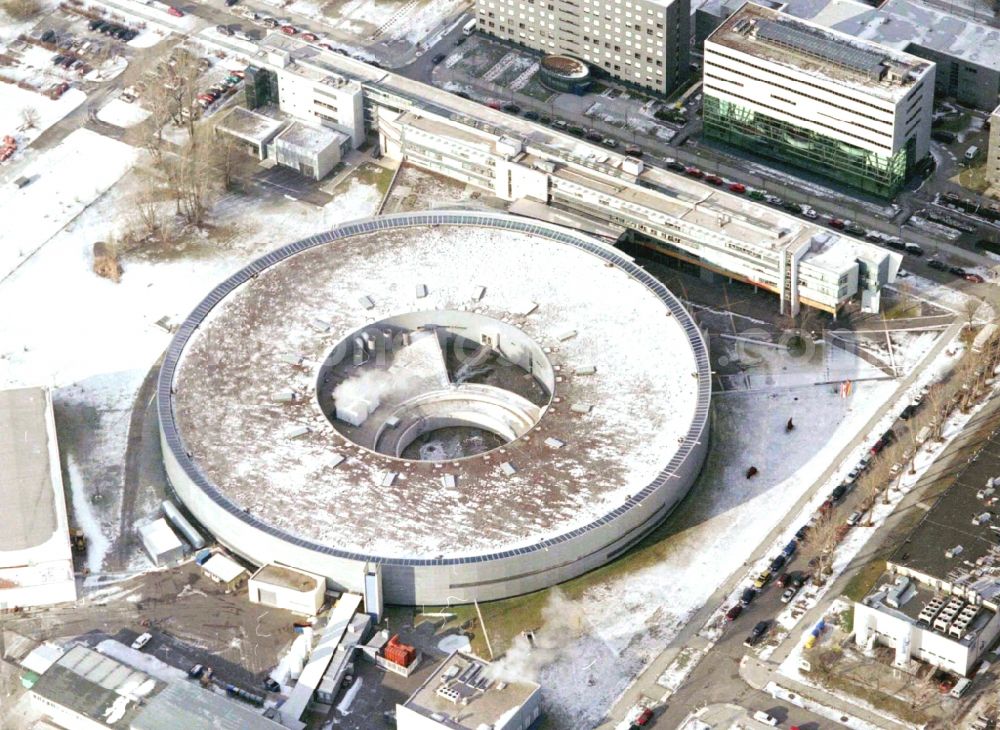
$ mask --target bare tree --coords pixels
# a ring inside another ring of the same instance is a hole
[[[41,3],[37,0],[3,0],[0,6],[8,16],[15,20],[21,21],[30,19],[41,13]]]
[[[966,298],[965,302],[963,303],[962,310],[966,320],[966,326],[970,331],[975,320],[976,315],[980,308],[981,302],[978,298],[970,296]]]
[[[40,121],[40,115],[36,108],[32,106],[26,106],[21,109],[20,115],[22,128],[27,129],[33,129],[37,127]]]
[[[827,514],[818,520],[810,530],[809,538],[819,552],[817,568],[818,583],[822,583],[831,569],[833,553],[839,541],[839,524]]]

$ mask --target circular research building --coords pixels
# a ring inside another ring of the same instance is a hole
[[[544,57],[540,63],[540,79],[543,85],[557,91],[578,94],[583,94],[589,87],[591,83],[591,77],[590,70],[587,64],[577,59],[562,55],[549,55]]]
[[[656,525],[685,495],[699,472],[707,447],[710,381],[706,346],[690,315],[664,286],[611,246],[557,227],[501,214],[433,211],[359,221],[280,248],[246,267],[215,288],[180,327],[166,355],[159,380],[158,403],[164,458],[172,486],[191,512],[226,546],[256,564],[276,562],[324,576],[337,589],[362,591],[366,571],[380,569],[385,601],[402,604],[438,604],[502,598],[550,586],[613,560]]]

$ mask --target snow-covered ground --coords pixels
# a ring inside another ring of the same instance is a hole
[[[92,242],[108,239],[127,225],[131,183],[130,176],[101,196],[100,189],[116,182],[135,157],[132,148],[83,129],[68,137],[69,152],[53,149],[35,161],[40,178],[20,192],[42,191],[28,203],[3,190],[0,205],[13,209],[56,210],[51,215],[14,217],[0,235],[0,254],[28,245],[35,255],[0,259],[8,270],[21,259],[22,265],[0,282],[0,310],[17,315],[0,317],[0,387],[43,385],[53,387],[58,422],[71,428],[60,433],[60,446],[67,464],[70,505],[76,522],[86,531],[90,546],[88,568],[99,574],[105,555],[118,539],[124,454],[132,405],[143,379],[169,341],[170,333],[156,322],[164,317],[174,322],[187,313],[213,285],[246,262],[282,244],[346,221],[372,214],[381,200],[376,186],[351,182],[332,202],[322,208],[277,197],[269,201],[234,196],[223,199],[212,213],[216,227],[234,232],[225,242],[207,241],[161,257],[124,255],[122,281],[117,284],[91,273]],[[149,567],[139,553],[132,568]],[[87,585],[100,585],[97,575]],[[41,185],[48,176],[53,188]]]
[[[97,118],[102,121],[120,127],[127,128],[140,123],[150,116],[150,112],[144,109],[136,103],[127,103],[118,97],[110,101],[101,108],[97,114]]]
[[[87,98],[83,91],[73,88],[67,90],[59,99],[54,100],[42,94],[18,87],[12,84],[0,83],[0,136],[9,135],[14,137],[17,141],[19,149],[23,149],[48,128],[60,120],[81,104]],[[38,116],[37,124],[30,128],[25,128],[22,114],[24,109],[34,109]]]
[[[835,386],[828,385],[724,395],[715,399],[713,443],[726,445],[712,450],[700,481],[671,523],[672,533],[653,549],[663,552],[648,566],[598,584],[573,601],[554,591],[543,626],[535,632],[535,650],[530,649],[524,639],[516,639],[500,667],[508,676],[534,676],[541,682],[551,718],[575,718],[571,727],[592,727],[646,664],[661,651],[730,574],[745,565],[746,550],[732,550],[733,545],[756,546],[811,485],[847,440],[851,439],[896,387],[893,381],[858,382],[852,398],[840,399]],[[785,434],[784,425],[794,414],[800,427]],[[745,478],[747,466],[756,465],[760,473],[752,481]],[[823,423],[824,429],[808,428],[809,423]]]
[[[81,213],[131,167],[137,155],[135,148],[85,129],[77,129],[55,148],[36,158],[21,173],[33,181],[23,188],[8,186],[0,188],[0,210],[30,212],[22,215],[6,215],[0,233],[0,281]],[[41,309],[50,309],[61,303],[60,297],[49,297],[38,303]],[[5,319],[0,328],[16,324]],[[95,238],[83,243],[89,245],[101,238]],[[0,352],[9,352],[8,348],[0,348]]]

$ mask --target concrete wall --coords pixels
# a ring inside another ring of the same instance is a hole
[[[998,188],[997,196],[1000,197],[1000,106],[992,114],[990,118],[990,129],[989,142],[987,156],[987,178],[992,184]]]
[[[307,615],[316,615],[324,603],[324,584],[321,580],[315,590],[306,592],[294,590],[281,585],[277,585],[251,577],[248,583],[248,594],[250,602],[269,606]],[[273,596],[273,600],[268,600],[266,595],[262,598],[261,591]]]
[[[912,42],[906,47],[906,52],[937,63],[935,82],[936,97],[941,98],[953,98],[961,104],[983,111],[992,111],[1000,100],[1000,71],[968,62],[968,61],[927,48]]]

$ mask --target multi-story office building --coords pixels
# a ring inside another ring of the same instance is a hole
[[[837,313],[853,299],[867,311],[879,311],[881,288],[894,280],[903,256],[887,249],[837,233],[685,176],[658,169],[530,121],[340,55],[322,52],[296,39],[272,33],[252,63],[277,75],[277,81],[309,98],[309,88],[330,75],[342,76],[362,91],[350,116],[356,125],[343,131],[357,140],[376,132],[382,154],[459,180],[544,220],[581,229],[614,241],[621,237],[656,251],[700,266],[706,277],[722,275],[778,295],[782,312],[797,314],[803,305]],[[311,106],[289,104],[308,119]]]
[[[477,0],[477,28],[487,34],[548,54],[566,54],[588,62],[594,70],[641,87],[661,93],[671,92],[687,77],[690,46],[690,0]]]
[[[866,192],[889,198],[898,191],[916,164],[928,156],[932,117],[935,65],[931,62],[822,28],[750,2],[728,18],[707,38],[704,48],[704,126],[707,137],[817,172]]]

